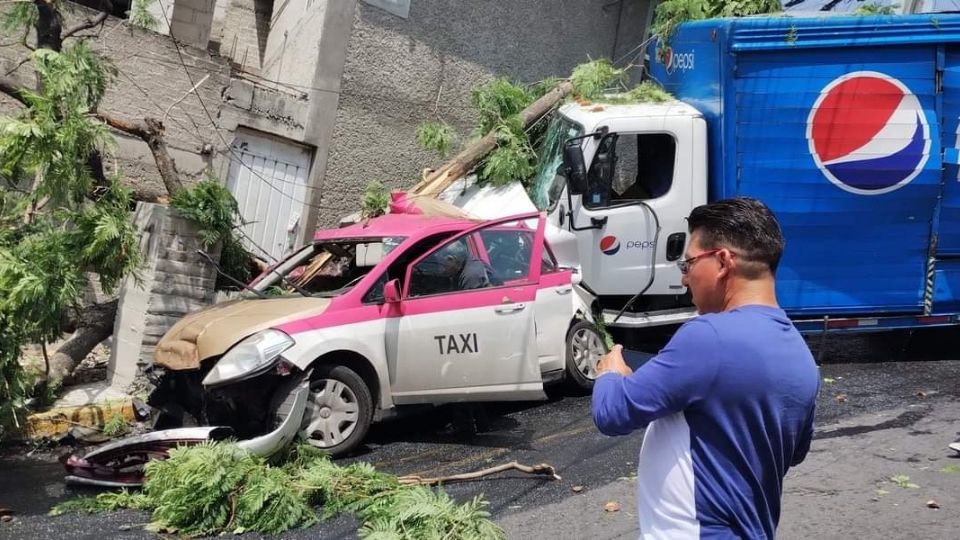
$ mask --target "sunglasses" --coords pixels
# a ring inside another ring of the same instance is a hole
[[[701,258],[709,256],[718,253],[722,249],[713,249],[689,258],[677,261],[677,265],[681,273],[681,274],[685,275],[689,272],[690,268],[694,262]]]

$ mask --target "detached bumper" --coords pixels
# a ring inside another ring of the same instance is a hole
[[[66,484],[106,487],[133,487],[142,486],[144,479],[144,464],[155,459],[166,459],[170,449],[211,441],[225,440],[234,434],[230,427],[211,427],[179,428],[159,431],[128,437],[105,445],[83,455],[70,455],[60,459],[67,471]],[[261,436],[239,442],[238,446],[256,455],[269,456],[282,449],[294,439],[301,428],[309,390],[309,371],[294,380],[277,392],[278,399],[273,409],[279,422],[274,430]]]

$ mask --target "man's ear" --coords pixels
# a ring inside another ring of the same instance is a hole
[[[733,273],[737,265],[736,259],[730,250],[724,248],[719,251],[717,258],[720,264],[719,277],[723,278]]]

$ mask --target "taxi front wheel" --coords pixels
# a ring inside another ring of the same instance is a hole
[[[586,391],[591,391],[596,377],[596,369],[598,361],[607,351],[604,341],[595,325],[587,321],[581,320],[572,326],[568,332],[566,340],[566,380],[569,386],[575,390]]]
[[[373,401],[367,385],[355,371],[344,365],[321,365],[315,371],[310,384],[310,392],[305,412],[303,435],[309,444],[328,451],[332,456],[343,455],[356,447],[365,437],[373,418]]]

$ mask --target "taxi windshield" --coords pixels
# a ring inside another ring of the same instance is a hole
[[[287,294],[296,292],[292,284],[311,296],[330,297],[341,295],[348,291],[385,258],[389,253],[403,242],[405,237],[392,237],[324,240],[316,242],[299,250],[269,270],[255,283],[254,288],[269,294]]]

